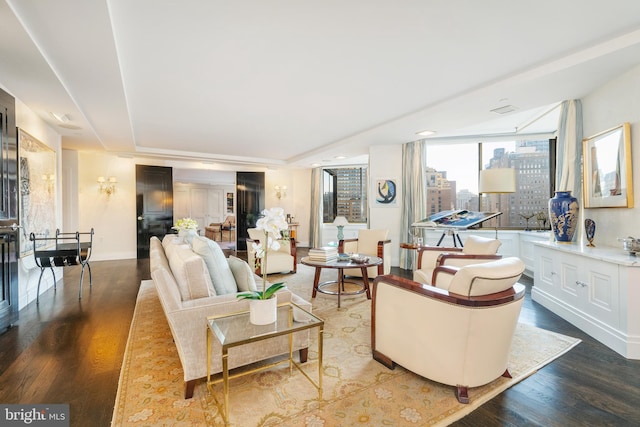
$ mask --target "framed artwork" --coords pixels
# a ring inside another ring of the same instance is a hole
[[[22,227],[20,235],[20,256],[23,257],[33,252],[33,242],[29,241],[29,236],[32,232],[39,237],[55,237],[56,225],[55,217],[56,213],[56,152],[21,129],[18,129],[19,185],[20,215],[20,223]]]
[[[633,195],[630,132],[629,122],[597,134],[583,140],[583,176],[584,208],[620,207],[629,208],[633,207],[634,202]]]
[[[375,179],[372,191],[373,195],[372,199],[375,207],[398,207],[397,192],[397,184],[398,180],[394,178],[381,178],[379,179]]]
[[[233,213],[234,211],[234,193],[226,193],[226,212],[229,213]]]

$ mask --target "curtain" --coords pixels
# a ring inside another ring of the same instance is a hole
[[[425,180],[426,156],[426,149],[424,141],[420,140],[404,144],[402,151],[402,160],[403,204],[401,227],[400,242],[412,242],[413,236],[411,224],[426,217],[426,206],[427,194]],[[400,261],[400,267],[409,270],[414,270],[415,266],[415,251],[407,250],[401,250]]]
[[[323,220],[322,203],[323,199],[322,194],[322,168],[312,168],[311,183],[311,188],[310,233],[309,240],[311,249],[312,248],[321,246],[322,240],[322,228]]]
[[[583,129],[582,108],[580,100],[569,100],[562,102],[558,128],[556,171],[556,191],[571,191],[573,195],[581,202],[581,170]]]

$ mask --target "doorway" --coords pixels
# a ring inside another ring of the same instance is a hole
[[[136,203],[137,225],[137,259],[149,258],[149,242],[151,237],[155,236],[161,239],[170,232],[173,225],[173,180],[171,167],[136,165]]]

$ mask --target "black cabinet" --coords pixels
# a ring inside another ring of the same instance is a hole
[[[5,331],[18,318],[18,262],[19,254],[18,233],[15,225],[19,223],[18,214],[18,159],[17,132],[15,118],[15,98],[0,89],[0,258],[0,286],[0,332]]]

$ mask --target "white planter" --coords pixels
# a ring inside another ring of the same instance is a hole
[[[277,297],[273,297],[266,300],[250,300],[250,323],[257,325],[264,325],[274,323],[277,318]]]

